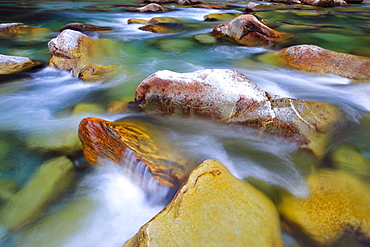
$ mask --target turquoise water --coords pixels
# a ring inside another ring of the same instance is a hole
[[[10,180],[20,187],[27,183],[39,165],[50,158],[62,154],[61,150],[52,152],[41,146],[30,148],[29,140],[34,135],[42,144],[60,138],[66,133],[77,133],[77,127],[82,118],[89,116],[112,120],[128,116],[125,112],[110,112],[106,110],[120,100],[126,102],[133,99],[136,87],[144,79],[156,71],[165,69],[177,72],[188,72],[209,68],[232,69],[240,71],[266,91],[292,98],[323,101],[338,105],[345,110],[345,120],[329,146],[329,150],[347,144],[369,159],[370,86],[368,82],[353,85],[348,79],[334,75],[318,75],[277,67],[259,62],[257,56],[270,50],[260,47],[244,47],[220,38],[216,44],[201,44],[195,40],[194,35],[211,33],[213,27],[221,22],[204,22],[204,15],[228,12],[241,14],[246,2],[239,1],[216,2],[230,7],[226,10],[186,8],[173,4],[164,5],[174,11],[162,13],[134,13],[125,11],[126,7],[139,5],[130,1],[67,1],[61,2],[39,1],[0,1],[1,22],[22,22],[31,26],[45,28],[43,32],[34,35],[13,37],[0,36],[0,54],[22,56],[41,61],[45,67],[14,77],[1,77],[0,92],[0,180]],[[76,185],[71,191],[45,211],[46,216],[17,232],[4,231],[1,244],[8,246],[53,246],[120,246],[146,222],[165,206],[164,198],[160,203],[151,204],[140,189],[135,186],[119,168],[109,166],[105,168],[80,170]],[[240,179],[256,178],[279,189],[285,189],[297,196],[304,196],[308,193],[304,178],[317,163],[327,163],[298,152],[295,146],[277,138],[257,135],[253,130],[219,126],[199,120],[163,119],[157,123],[170,132],[174,146],[191,157],[195,165],[205,159],[212,158],[221,161]],[[278,10],[255,13],[258,18],[271,20],[276,30],[295,34],[290,44],[313,44],[336,51],[358,55],[369,56],[370,27],[369,3],[326,9],[307,6],[283,6]],[[57,36],[64,25],[71,22],[113,27],[113,31],[90,33],[94,38],[105,38],[113,40],[112,48],[102,64],[119,65],[120,74],[105,83],[87,84],[73,77],[69,73],[46,66],[50,57],[47,42]],[[140,24],[126,24],[129,18],[148,19],[161,16],[185,18],[179,32],[168,34],[153,33],[139,30]],[[74,107],[81,103],[95,104],[105,110],[101,112],[94,111],[71,115]],[[57,216],[59,212],[79,204],[82,197],[89,201],[86,211],[82,210],[68,216]],[[53,215],[59,218],[61,229],[53,231]],[[361,178],[368,182],[370,178],[366,172]]]

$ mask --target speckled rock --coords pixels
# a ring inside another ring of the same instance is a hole
[[[22,72],[32,68],[36,66],[40,65],[40,63],[36,61],[33,61],[26,57],[4,55],[0,54],[0,75],[3,74],[9,74]]]
[[[297,198],[289,194],[285,194],[278,208],[285,222],[287,222],[288,230],[298,235],[304,235],[313,241],[314,246],[339,246],[340,241],[347,238],[353,239],[365,243],[370,240],[370,185],[343,171],[336,171],[322,170],[308,177],[307,181],[311,192],[309,197],[306,199]]]
[[[9,230],[16,230],[21,228],[33,221],[41,214],[46,211],[45,210],[54,200],[62,195],[68,188],[75,177],[75,170],[72,162],[67,158],[63,156],[57,158],[51,159],[41,165],[38,170],[29,182],[14,195],[11,197],[0,211],[0,226],[4,227]]]
[[[117,66],[112,65],[108,66],[105,66],[97,64],[90,64],[86,66],[78,73],[78,78],[86,82],[91,82],[102,81],[106,80],[110,78],[114,75],[117,70]]]
[[[33,28],[23,23],[0,23],[0,34],[13,35],[18,35],[18,34],[30,31]]]
[[[128,11],[137,12],[163,12],[169,9],[165,8],[159,4],[155,3],[151,3],[142,7],[136,7],[128,8]]]
[[[219,24],[214,28],[212,32],[219,35],[229,38],[240,44],[247,46],[260,46],[271,47],[280,42],[282,42],[291,37],[292,35],[286,33],[282,33],[270,28],[263,24],[253,15],[245,14],[246,15],[241,15],[235,18],[229,22]]]
[[[272,202],[260,192],[246,182],[241,181],[236,178],[219,162],[212,160],[206,160],[194,170],[183,184],[174,198],[168,206],[140,229],[137,234],[126,243],[124,247],[139,246],[273,246],[277,247],[282,245],[278,215]]]
[[[94,63],[99,64],[103,57],[114,56],[111,48],[114,47],[114,42],[107,39],[93,39],[82,33],[74,30],[66,29],[60,33],[57,37],[48,42],[48,47],[52,54],[49,64],[51,66],[62,70],[71,71],[73,75],[77,77],[83,68],[88,65]]]
[[[293,69],[302,70],[315,73],[330,73],[353,79],[361,80],[370,78],[370,58],[332,51],[313,45],[299,45],[295,46],[292,46],[273,53],[266,54],[266,62],[274,63],[277,65],[286,66]]]
[[[323,144],[327,133],[340,118],[341,113],[336,107],[327,103],[285,98],[265,92],[244,75],[234,70],[202,70],[189,73],[177,73],[169,71],[158,71],[141,82],[136,91],[135,100],[139,106],[148,114],[159,114],[164,115],[179,114],[210,118],[216,121],[227,124],[238,124],[255,128],[289,139],[297,143],[302,147],[307,147],[317,151],[321,149],[317,144]]]

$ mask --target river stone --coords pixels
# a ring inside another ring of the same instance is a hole
[[[262,54],[262,60],[271,63],[288,67],[293,69],[302,70],[315,73],[330,73],[353,79],[359,80],[370,79],[370,58],[332,51],[313,45],[296,45],[298,46],[293,46],[283,49],[278,52],[272,52],[263,56]]]
[[[209,14],[204,16],[204,21],[224,21],[232,19],[240,15],[240,13],[223,13],[219,14]]]
[[[141,164],[145,165],[149,171],[151,176],[160,184],[166,186],[174,186],[179,184],[183,179],[186,174],[187,164],[185,158],[176,153],[168,142],[168,138],[162,130],[153,125],[139,120],[129,119],[125,119],[114,122],[112,122],[97,118],[84,118],[79,125],[79,137],[82,144],[85,159],[92,165],[101,165],[105,163],[104,160],[108,160],[126,167],[128,172],[132,172]],[[130,162],[126,155],[129,150],[135,157],[135,162]]]
[[[237,124],[259,129],[288,139],[297,143],[302,147],[309,148],[319,154],[326,135],[340,117],[340,112],[335,106],[322,102],[306,101],[297,99],[285,98],[265,92],[261,89],[246,76],[236,71],[227,69],[198,70],[191,73],[177,73],[165,70],[156,72],[142,81],[136,90],[135,101],[146,113],[151,114],[169,115],[173,114],[194,115],[198,117],[206,117],[225,124]]]
[[[0,179],[0,204],[1,204],[11,198],[19,189],[17,185],[12,181],[10,180]]]
[[[22,72],[26,70],[30,69],[36,66],[40,65],[40,63],[36,61],[33,61],[26,57],[4,55],[0,54],[0,75],[3,74],[9,74]]]
[[[73,23],[69,23],[65,25],[62,29],[63,30],[68,29],[78,31],[110,31],[114,29],[111,27],[105,27],[93,25],[78,23],[79,22],[75,22]]]
[[[0,225],[9,230],[18,230],[37,218],[41,214],[42,214],[49,205],[57,198],[63,195],[71,184],[75,177],[75,169],[73,164],[65,155],[60,157],[51,159],[42,164],[29,182],[14,195],[11,197],[0,211]]]
[[[106,66],[97,64],[90,64],[86,66],[79,72],[78,77],[78,78],[86,82],[90,82],[103,81],[108,79],[112,77],[115,73],[117,69],[117,66],[113,65]]]
[[[82,33],[74,30],[66,29],[60,33],[57,37],[48,42],[48,47],[52,54],[52,56],[49,61],[49,65],[58,69],[69,71],[71,71],[73,75],[77,77],[82,69],[86,66],[92,63],[96,63],[100,64],[100,60],[111,55],[113,56],[111,49],[114,44],[113,41],[106,39],[93,39]]]
[[[30,31],[33,28],[23,23],[0,23],[0,34],[12,35],[16,35]]]
[[[151,3],[142,7],[133,7],[128,9],[128,11],[137,12],[162,12],[167,11],[169,10],[165,8],[159,4],[155,3]]]
[[[278,208],[283,218],[287,223],[290,231],[298,235],[303,234],[314,242],[314,246],[338,246],[340,239],[352,238],[365,242],[370,240],[370,185],[364,182],[358,178],[343,171],[335,170],[322,170],[308,177],[307,181],[310,189],[310,196],[306,199],[297,198],[288,193],[284,195]]]
[[[151,220],[139,229],[138,233],[126,243],[124,247],[139,246],[282,246],[279,221],[275,206],[268,198],[248,183],[235,178],[220,162],[212,160],[206,160],[195,169],[191,173],[169,205]]]
[[[280,42],[284,41],[292,35],[286,33],[282,33],[270,28],[262,23],[253,15],[245,14],[246,15],[241,15],[235,18],[229,22],[219,24],[214,28],[212,32],[217,34],[231,39],[240,44],[247,46],[265,46],[270,47]]]
[[[128,19],[128,24],[148,24],[149,22],[149,20],[140,19],[136,19],[132,18],[134,19]]]
[[[139,30],[152,32],[155,33],[175,33],[181,31],[181,29],[183,26],[182,24],[176,23],[160,23],[156,24],[151,24],[140,27]]]

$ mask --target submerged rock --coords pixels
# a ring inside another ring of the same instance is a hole
[[[0,54],[0,75],[3,74],[9,74],[22,72],[32,68],[40,65],[40,63],[36,61],[33,61],[26,57],[4,55]]]
[[[259,129],[288,139],[297,143],[302,147],[307,147],[320,154],[321,144],[325,145],[325,136],[342,115],[336,107],[327,103],[285,98],[265,92],[244,75],[234,70],[214,69],[216,70],[202,70],[189,73],[177,73],[169,71],[158,71],[141,82],[136,91],[135,100],[139,106],[148,114],[170,115],[175,113],[179,114],[207,117],[226,124],[239,124]]]
[[[41,165],[38,170],[28,183],[9,199],[0,212],[0,225],[9,230],[18,230],[37,218],[40,214],[44,213],[46,208],[57,198],[64,194],[71,184],[75,177],[75,170],[72,162],[67,157],[62,156],[57,158],[51,159]]]
[[[370,237],[370,185],[343,171],[329,171],[323,170],[308,177],[307,181],[310,189],[310,196],[306,199],[297,198],[289,194],[285,194],[282,198],[281,203],[278,207],[279,211],[283,217],[287,224],[289,231],[298,236],[303,235],[313,241],[314,246],[338,246],[344,239],[353,239],[365,243],[369,243]]]
[[[286,33],[282,33],[270,28],[263,24],[253,15],[245,14],[235,18],[229,22],[219,24],[214,28],[212,32],[222,36],[224,36],[233,40],[236,42],[246,46],[265,46],[270,47],[291,37],[291,35]]]
[[[49,49],[53,55],[49,61],[49,65],[58,69],[69,71],[71,71],[73,75],[77,77],[83,68],[93,63],[98,63],[102,58],[110,56],[110,47],[113,46],[113,42],[107,39],[93,39],[82,33],[74,30],[66,29],[48,43]],[[112,67],[100,67],[100,69],[107,68],[106,74],[108,74]]]
[[[302,70],[315,73],[331,73],[352,79],[362,80],[365,79],[370,79],[370,58],[332,51],[313,45],[296,45],[298,46],[293,46],[283,49],[278,52],[274,52],[262,55],[261,58],[265,61],[276,65],[285,66],[293,69]]]
[[[141,228],[136,235],[123,246],[218,246],[282,246],[279,219],[274,205],[267,197],[246,182],[241,181],[236,178],[219,162],[212,160],[206,160],[195,169],[191,173],[169,205]]]
[[[94,118],[84,118],[79,125],[79,137],[83,146],[84,156],[88,162],[94,165],[102,165],[107,160],[126,167],[128,171],[132,173],[138,169],[148,170],[151,176],[160,184],[166,186],[176,186],[182,181],[188,168],[187,160],[179,155],[170,145],[166,136],[159,128],[151,124],[142,121],[130,119],[125,119],[114,122],[106,121],[102,119]],[[140,176],[146,174],[133,174],[133,176]]]

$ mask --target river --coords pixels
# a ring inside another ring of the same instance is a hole
[[[128,6],[139,4],[129,1],[94,1],[0,1],[1,22],[22,22],[31,26],[45,28],[45,32],[29,37],[0,37],[0,54],[22,56],[41,61],[45,66],[51,56],[46,43],[58,35],[65,24],[73,22],[112,27],[113,31],[91,33],[92,37],[110,39],[114,41],[112,56],[106,62],[120,66],[120,74],[106,83],[86,83],[74,77],[70,73],[46,66],[35,71],[12,77],[0,77],[0,180],[10,180],[21,188],[31,178],[39,165],[54,155],[40,148],[29,148],[29,139],[35,135],[46,143],[68,132],[76,135],[79,122],[85,117],[97,117],[112,121],[128,116],[128,114],[105,111],[70,114],[74,106],[81,103],[96,104],[105,109],[120,99],[132,100],[137,86],[141,81],[156,71],[165,69],[177,72],[190,72],[201,69],[234,69],[246,75],[265,91],[292,98],[330,102],[341,107],[345,112],[343,124],[328,147],[344,145],[352,147],[365,157],[370,160],[370,82],[354,84],[349,79],[335,75],[318,75],[269,65],[258,60],[258,56],[270,50],[262,47],[243,47],[226,40],[213,44],[202,44],[195,41],[193,35],[210,33],[215,25],[223,21],[209,22],[204,21],[204,15],[227,12],[240,13],[248,2],[240,1],[224,1],[215,3],[231,6],[228,10],[220,9],[186,8],[173,4],[164,5],[174,11],[159,13],[136,13],[124,11]],[[116,165],[80,170],[75,187],[66,195],[50,207],[41,218],[48,219],[40,224],[38,220],[19,232],[10,232],[3,227],[0,231],[0,245],[8,247],[17,246],[80,246],[120,246],[166,205],[165,194],[158,190],[154,199],[149,197]],[[258,135],[252,130],[218,125],[200,120],[169,118],[157,123],[170,132],[173,145],[194,160],[194,165],[208,158],[216,159],[225,164],[234,175],[240,179],[255,178],[281,189],[287,190],[299,198],[308,194],[304,178],[309,169],[307,163],[311,161],[292,144],[275,137]],[[301,8],[287,6],[276,11],[258,12],[256,16],[278,23],[276,30],[295,34],[292,44],[313,44],[336,51],[365,56],[370,56],[369,44],[370,40],[370,2],[357,5],[324,9],[306,6]],[[185,18],[186,22],[181,32],[162,34],[139,30],[140,24],[127,24],[128,18],[147,19],[162,16]],[[365,174],[360,178],[370,183],[370,174]],[[69,213],[68,208],[77,208],[76,212]],[[141,113],[130,117],[143,118]]]

